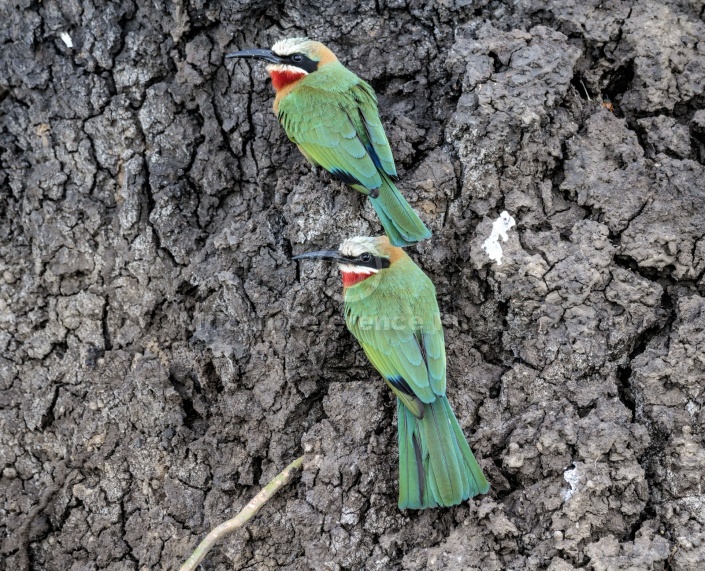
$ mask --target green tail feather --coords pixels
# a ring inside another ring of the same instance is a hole
[[[425,412],[422,419],[418,418],[397,398],[399,457],[399,509],[421,509],[439,506],[451,506],[489,490],[489,485],[469,446],[446,397],[441,395],[432,403],[424,405]]]
[[[383,183],[379,190],[379,196],[375,198],[370,198],[371,202],[390,241],[393,245],[402,247],[411,245],[430,237],[431,233],[396,187],[387,177],[383,175]]]

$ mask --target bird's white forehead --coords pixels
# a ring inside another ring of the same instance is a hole
[[[288,38],[277,41],[271,48],[274,53],[281,56],[287,56],[301,51],[305,49],[307,43],[309,43],[309,39],[304,37],[298,37],[296,38]]]
[[[379,256],[383,255],[377,247],[377,242],[376,238],[370,237],[354,237],[345,240],[340,246],[339,249],[340,253],[346,256],[356,257],[366,252],[370,252],[374,255]]]

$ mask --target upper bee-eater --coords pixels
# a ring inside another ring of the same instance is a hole
[[[319,251],[298,255],[293,259],[324,258],[338,262],[342,276],[347,327],[360,344],[369,360],[382,376],[397,398],[399,462],[399,507],[416,509],[455,505],[466,499],[488,491],[489,485],[468,444],[446,396],[446,363],[444,337],[434,287],[431,281],[401,248],[392,246],[386,237],[356,237],[344,241],[337,251]]]
[[[395,186],[397,173],[389,143],[379,118],[376,96],[371,86],[341,64],[331,50],[320,43],[303,38],[292,38],[279,41],[270,49],[249,49],[228,54],[226,58],[246,58],[266,61],[276,95],[273,108],[288,137],[311,163],[321,166],[341,181],[368,196],[392,244],[399,246],[406,246],[430,237],[430,232]]]

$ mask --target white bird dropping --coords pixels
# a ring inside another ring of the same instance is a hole
[[[483,243],[483,248],[491,260],[496,261],[498,265],[502,265],[502,261],[503,251],[499,239],[501,237],[503,241],[508,241],[507,231],[517,224],[507,211],[503,211],[498,218],[494,221],[490,237]]]
[[[73,42],[71,36],[66,32],[61,32],[60,37],[65,44],[68,48],[73,48]]]
[[[581,480],[581,476],[578,472],[578,464],[574,462],[573,464],[573,468],[566,470],[563,475],[564,480],[570,485],[571,489],[569,490],[562,490],[561,495],[565,503],[566,502],[571,499],[577,490],[578,484]]]

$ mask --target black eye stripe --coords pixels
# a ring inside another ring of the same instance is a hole
[[[296,53],[286,55],[274,54],[281,59],[283,63],[297,67],[309,73],[315,72],[318,67],[318,61],[313,60],[304,54],[296,52]],[[298,61],[292,59],[296,56],[302,58]]]
[[[387,257],[375,256],[370,253],[366,252],[356,257],[349,256],[345,256],[343,263],[348,263],[355,266],[366,267],[373,269],[384,269],[390,267],[391,263]],[[366,255],[372,256],[369,260],[363,260],[362,257]]]

